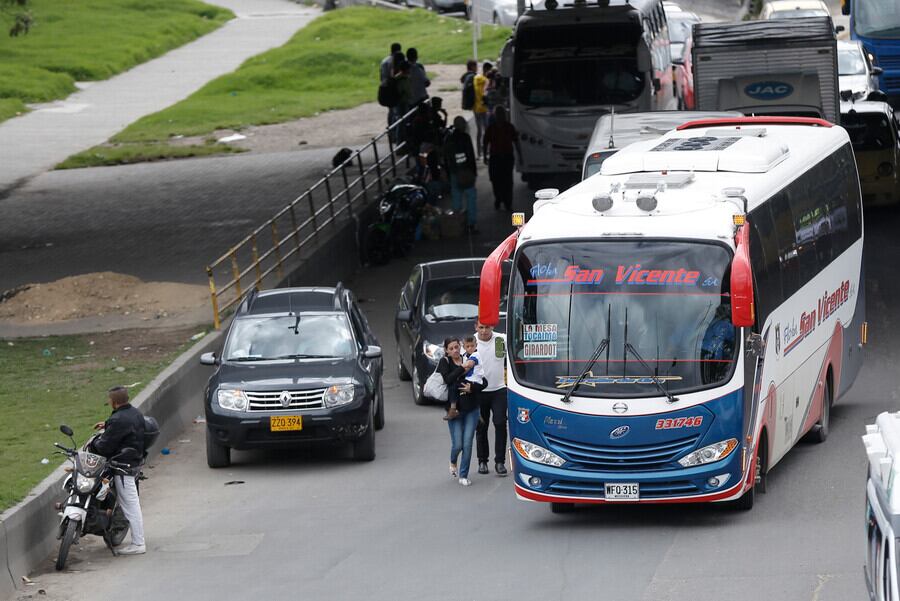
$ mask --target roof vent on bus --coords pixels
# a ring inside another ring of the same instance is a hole
[[[663,190],[669,188],[681,189],[685,187],[694,181],[695,177],[693,173],[678,172],[676,173],[637,173],[630,176],[625,183],[625,188],[636,189],[645,189],[654,188],[658,190]]]

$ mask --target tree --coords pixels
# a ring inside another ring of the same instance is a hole
[[[9,31],[10,36],[14,37],[21,35],[27,34],[33,22],[33,18],[29,8],[30,0],[0,0],[0,18],[13,22]]]

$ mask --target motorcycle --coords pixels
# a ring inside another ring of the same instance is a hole
[[[366,231],[364,243],[364,255],[366,262],[372,265],[382,265],[387,263],[392,256],[403,256],[411,249],[415,239],[415,233],[422,210],[426,203],[428,196],[426,189],[418,184],[398,183],[393,185],[379,202],[379,220],[369,225]]]
[[[91,452],[91,443],[99,436],[99,432],[90,437],[79,451],[73,437],[74,433],[68,425],[60,425],[60,431],[72,440],[72,448],[54,442],[59,454],[65,455],[72,464],[65,469],[69,472],[63,483],[63,490],[66,495],[66,500],[56,505],[60,516],[58,539],[60,543],[55,566],[57,571],[64,569],[71,545],[78,544],[80,537],[88,534],[100,536],[112,554],[116,555],[115,547],[121,545],[129,529],[129,524],[119,503],[113,477],[131,475],[137,466],[106,458]],[[152,445],[160,433],[154,418],[145,417],[145,449]]]

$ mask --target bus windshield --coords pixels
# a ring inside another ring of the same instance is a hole
[[[619,104],[633,101],[639,97],[644,88],[645,75],[638,71],[637,56],[637,44],[641,42],[641,30],[637,27],[618,23],[613,27],[599,24],[595,26],[561,26],[526,29],[517,35],[513,90],[516,97],[522,104],[534,107],[565,107]]]
[[[855,0],[852,4],[854,8],[854,25],[858,35],[866,37],[895,39],[900,37],[900,4],[895,0]]]
[[[534,244],[523,248],[516,259],[510,293],[510,313],[511,361],[518,381],[527,386],[554,392],[564,392],[573,385],[602,341],[608,340],[607,350],[602,353],[576,391],[576,396],[611,397],[640,397],[659,396],[660,392],[651,374],[672,394],[708,388],[726,383],[732,375],[737,356],[736,331],[730,320],[729,275],[731,252],[721,245],[697,242],[643,241],[571,241]]]

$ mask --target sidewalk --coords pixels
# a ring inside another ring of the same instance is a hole
[[[212,4],[231,9],[237,17],[214,32],[108,80],[84,85],[82,90],[63,100],[43,105],[26,115],[0,123],[0,199],[30,178],[52,168],[67,157],[101,143],[139,118],[165,108],[183,99],[211,80],[237,69],[246,59],[283,44],[297,31],[320,14],[318,9],[305,7],[289,0],[206,0]]]

